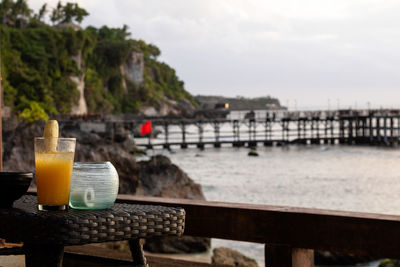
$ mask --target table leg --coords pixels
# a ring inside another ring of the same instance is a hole
[[[25,252],[25,259],[26,267],[42,267],[40,266],[47,267],[62,267],[62,262],[64,250],[64,246],[60,245],[39,244],[29,244],[25,243],[23,247]]]
[[[148,266],[143,250],[143,246],[139,239],[131,239],[133,240],[129,240],[129,244],[133,260],[133,266],[136,267],[148,267]]]

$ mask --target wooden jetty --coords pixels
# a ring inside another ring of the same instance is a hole
[[[149,148],[167,148],[176,147],[185,148],[192,147],[203,148],[207,146],[214,147],[220,147],[227,144],[236,147],[254,147],[258,145],[271,146],[279,146],[291,144],[350,144],[397,146],[399,142],[400,132],[400,110],[338,110],[332,111],[272,112],[266,111],[264,116],[258,118],[254,117],[238,119],[218,119],[200,120],[178,119],[152,119],[153,128],[159,129],[160,133],[158,137],[151,140],[136,139],[137,145]],[[145,121],[129,122],[131,127],[138,126]]]

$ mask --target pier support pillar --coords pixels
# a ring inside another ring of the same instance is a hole
[[[187,143],[182,143],[181,146],[182,150],[183,149],[189,148],[188,147]]]
[[[197,143],[197,148],[202,149],[204,149],[205,146],[204,143]]]
[[[248,143],[248,147],[251,147],[249,148],[253,147],[257,147],[257,141],[249,141]]]
[[[273,146],[273,142],[271,141],[264,141],[264,146]]]
[[[163,144],[163,148],[166,149],[170,149],[170,145],[168,144]]]

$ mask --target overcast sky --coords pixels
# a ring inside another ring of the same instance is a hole
[[[393,0],[187,0],[81,0],[76,2],[91,14],[84,20],[83,25],[119,27],[127,23],[132,34],[132,38],[141,39],[158,46],[162,52],[160,59],[176,69],[178,77],[185,82],[185,88],[192,94],[202,94],[236,96],[263,96],[270,95],[278,98],[285,106],[289,101],[289,107],[293,109],[296,102],[297,108],[320,107],[327,107],[329,101],[331,107],[367,107],[367,101],[373,107],[400,107],[400,1]],[[28,0],[31,7],[37,10],[44,1]],[[57,1],[48,0],[47,3],[53,8]]]

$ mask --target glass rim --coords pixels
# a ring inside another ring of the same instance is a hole
[[[33,139],[38,140],[52,139],[56,139],[68,141],[76,141],[76,138],[64,137],[36,137]]]

